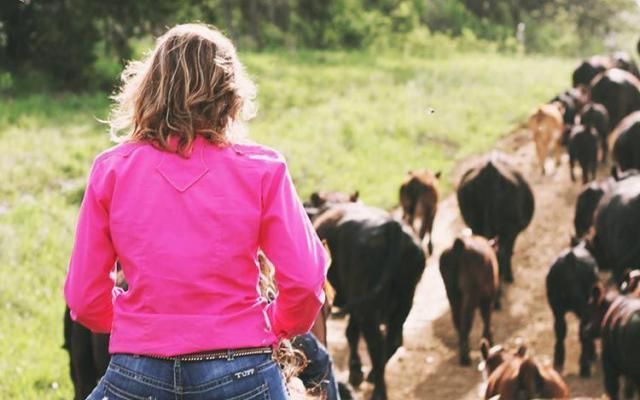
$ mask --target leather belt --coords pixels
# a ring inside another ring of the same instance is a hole
[[[224,350],[219,350],[207,352],[202,352],[171,356],[150,355],[146,354],[140,356],[156,359],[171,361],[184,361],[188,362],[193,361],[198,361],[217,360],[224,359],[231,360],[237,357],[268,354],[273,354],[273,350],[272,347],[254,347],[250,348],[244,348]]]

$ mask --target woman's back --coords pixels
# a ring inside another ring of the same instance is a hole
[[[132,62],[123,74],[123,85],[117,96],[110,127],[115,131],[127,130],[121,144],[99,155],[93,163],[81,209],[64,293],[73,318],[95,332],[111,333],[110,352],[167,357],[220,350],[236,351],[273,345],[279,340],[308,331],[324,301],[323,285],[326,272],[326,255],[294,189],[283,156],[262,146],[234,143],[230,130],[256,93],[236,55],[232,44],[216,30],[202,25],[179,25],[158,39],[157,48],[142,62]],[[271,305],[259,296],[257,252],[260,248],[274,264],[279,295]],[[127,292],[115,290],[109,274],[118,260],[130,285]]]
[[[286,169],[285,161],[275,151],[256,145],[215,146],[198,137],[188,158],[161,151],[148,144],[133,143],[120,145],[97,156],[91,177],[91,194],[108,211],[108,218],[111,240],[129,285],[129,290],[117,296],[114,303],[114,326],[110,346],[110,352],[166,355],[190,353],[203,350],[270,345],[277,341],[263,312],[265,305],[257,291],[258,274],[256,254],[261,241],[261,226],[265,197],[274,184],[283,190],[283,173]],[[109,243],[92,247],[91,258],[110,257]],[[298,217],[302,209],[282,209],[270,210],[284,216]],[[295,241],[288,241],[283,233],[275,233],[287,248],[296,247]],[[323,278],[323,269],[315,271],[317,276],[307,276],[311,285]],[[295,274],[297,265],[280,265],[287,274]],[[76,262],[87,263],[83,252],[74,254]],[[109,318],[106,314],[89,318]]]

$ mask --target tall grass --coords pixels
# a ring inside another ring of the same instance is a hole
[[[259,116],[251,125],[250,136],[285,153],[300,194],[305,196],[315,189],[336,190],[359,189],[364,202],[386,208],[395,205],[399,183],[407,169],[425,167],[444,171],[446,191],[452,188],[445,178],[458,159],[489,149],[497,139],[525,117],[531,108],[568,86],[572,60],[489,54],[451,54],[432,60],[406,55],[348,52],[279,52],[264,54],[242,54],[247,67],[259,86]],[[91,159],[109,144],[105,126],[96,121],[107,116],[109,103],[105,93],[77,95],[18,95],[0,99],[0,297],[0,399],[72,398],[67,355],[62,349],[62,285],[72,241],[78,205]]]

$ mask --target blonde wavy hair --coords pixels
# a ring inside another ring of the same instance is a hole
[[[212,143],[219,145],[229,144],[242,128],[242,121],[247,121],[255,115],[255,104],[256,88],[238,58],[234,46],[229,39],[214,27],[201,24],[185,24],[176,26],[157,39],[156,47],[142,60],[130,62],[121,75],[122,85],[112,98],[115,102],[108,122],[112,139],[117,142],[130,141],[146,141],[163,150],[175,151],[182,155],[187,155],[196,136],[201,135]],[[177,147],[173,148],[168,144],[171,135],[177,136]]]

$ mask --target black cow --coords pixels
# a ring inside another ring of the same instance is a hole
[[[304,208],[309,218],[313,221],[317,215],[318,215],[324,210],[334,205],[339,204],[359,201],[359,192],[357,190],[350,194],[342,192],[338,192],[324,191],[314,192],[310,195],[309,200],[304,202]]]
[[[640,169],[640,111],[631,114],[624,118],[615,129],[612,135],[615,139],[615,143],[613,147],[613,158],[618,168],[622,171],[633,169]]]
[[[364,336],[373,367],[368,379],[375,384],[372,399],[387,399],[384,375],[386,363],[402,343],[403,325],[411,308],[415,289],[425,267],[426,258],[419,240],[409,226],[392,218],[387,212],[355,203],[346,203],[330,207],[316,217],[314,225],[320,238],[327,241],[332,257],[332,263],[328,273],[328,279],[337,292],[333,304],[347,311],[350,315],[346,334],[350,349],[350,383],[357,387],[363,379],[358,348],[360,334]],[[380,330],[381,323],[386,326],[384,336]]]
[[[575,210],[574,221],[575,235],[571,240],[572,245],[577,245],[580,240],[585,237],[589,230],[593,225],[593,219],[595,211],[600,201],[605,194],[611,191],[615,183],[615,179],[610,177],[603,180],[592,182],[584,188],[577,198]]]
[[[583,103],[583,95],[578,89],[572,88],[561,93],[550,100],[549,104],[556,102],[562,103],[562,111],[564,127],[562,140],[561,144],[566,146],[568,143],[569,134],[577,116]]]
[[[637,65],[633,59],[630,54],[624,51],[617,51],[611,56],[611,60],[613,65],[613,67],[621,69],[631,73],[632,74],[637,77],[640,77],[640,72]]]
[[[565,313],[572,312],[580,319],[584,316],[592,288],[598,280],[596,262],[582,243],[581,245],[566,250],[558,257],[550,268],[546,278],[547,299],[554,317],[554,328],[556,339],[554,354],[554,368],[561,373],[565,359],[565,349],[564,342],[567,332]],[[579,337],[581,342],[582,348],[580,359],[580,375],[586,377],[590,375],[590,365],[595,355],[594,341],[583,334],[581,324]]]
[[[109,334],[102,334],[92,333],[89,329],[71,319],[70,309],[66,306],[64,317],[64,341],[63,348],[68,351],[70,359],[70,374],[75,393],[75,400],[85,399],[91,392],[106,371],[110,360],[110,355],[108,350],[109,342]],[[128,290],[128,285],[118,261],[112,275],[116,287],[124,291]]]
[[[606,109],[602,104],[596,103],[588,103],[581,111],[580,120],[582,125],[583,125],[588,129],[595,128],[598,134],[601,144],[602,158],[603,162],[606,162],[608,155],[608,137],[611,130],[608,113]]]
[[[110,357],[108,350],[109,338],[109,334],[94,334],[88,329],[71,319],[69,308],[67,306],[64,316],[64,341],[63,348],[69,352],[70,360],[70,375],[74,388],[75,395],[73,399],[78,400],[84,399],[89,395],[105,372],[109,363]]]
[[[480,160],[463,175],[457,189],[457,197],[461,213],[464,220],[474,233],[490,239],[497,237],[499,245],[498,254],[500,277],[509,283],[513,281],[511,259],[516,239],[519,233],[528,226],[532,218],[534,210],[534,198],[530,187],[523,176],[515,167],[505,154],[493,151],[490,155]]]
[[[635,174],[616,184],[611,192],[604,196],[597,207],[594,217],[594,234],[588,240],[588,248],[594,256],[600,268],[612,271],[613,277],[618,284],[622,282],[626,268],[640,265],[640,209],[640,175]]]
[[[592,338],[600,336],[602,341],[602,366],[605,390],[611,400],[617,400],[619,396],[619,377],[624,376],[631,385],[626,389],[640,388],[640,298],[632,296],[624,296],[612,291],[605,293],[605,289],[598,283],[593,289],[586,315],[583,322],[585,326],[585,333]],[[628,389],[627,398],[631,394]]]
[[[573,87],[577,87],[581,85],[585,86],[589,86],[593,79],[599,74],[612,67],[612,63],[610,58],[605,56],[593,56],[590,58],[582,61],[572,74],[572,79]]]
[[[591,88],[591,102],[602,104],[606,108],[609,115],[610,122],[610,126],[615,127],[625,117],[634,111],[640,110],[640,83],[637,78],[628,72],[617,68],[613,68],[606,71],[593,80]]]
[[[574,167],[577,160],[582,170],[582,177],[583,185],[596,177],[598,145],[598,134],[595,128],[588,128],[583,125],[575,125],[571,131],[568,148],[569,158],[569,167],[571,180],[575,183]]]

